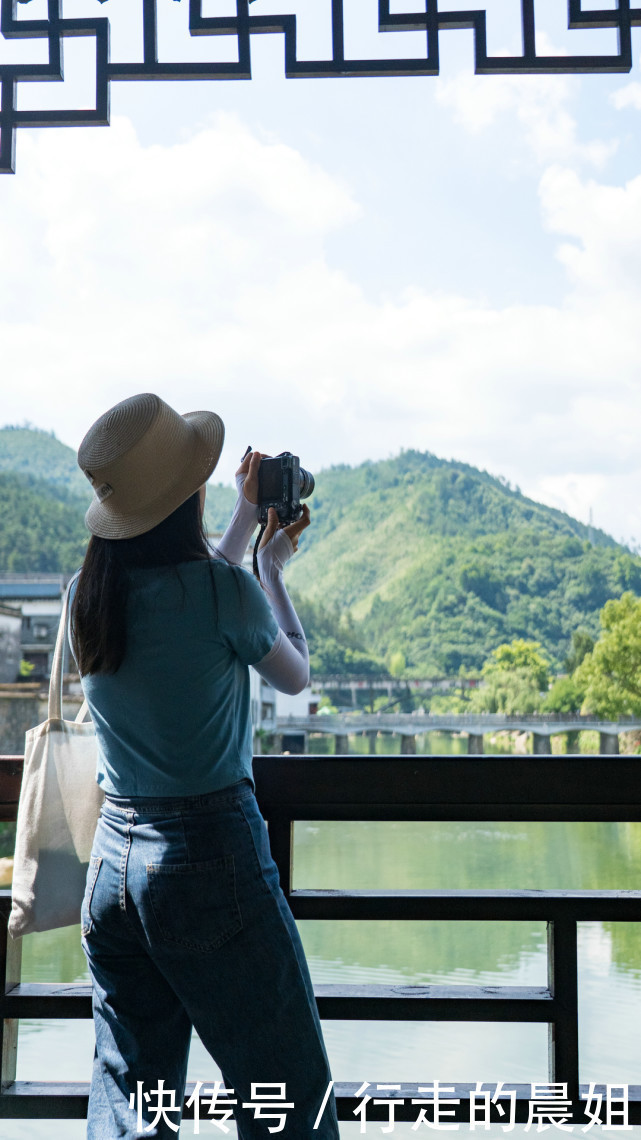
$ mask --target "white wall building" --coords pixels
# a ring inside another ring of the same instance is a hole
[[[14,683],[18,675],[21,658],[21,641],[22,619],[20,614],[17,610],[0,604],[0,683]]]
[[[313,683],[307,686],[301,693],[294,695],[276,693],[276,710],[278,718],[292,716],[301,717],[315,714],[321,694],[314,691]]]
[[[67,578],[61,575],[44,573],[40,574],[8,574],[0,578],[0,605],[13,609],[21,615],[21,657],[34,666],[32,680],[46,680],[49,676],[52,658],[60,617],[62,600]]]

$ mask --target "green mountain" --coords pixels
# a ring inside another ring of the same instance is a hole
[[[428,453],[406,451],[394,459],[353,467],[339,466],[319,474],[313,500],[313,523],[301,542],[301,555],[290,568],[290,582],[299,593],[349,613],[361,639],[371,652],[389,662],[392,655],[401,651],[409,669],[417,675],[453,675],[462,667],[478,669],[494,647],[519,636],[540,641],[559,668],[568,652],[572,631],[580,627],[597,636],[599,611],[607,599],[630,589],[641,594],[641,561],[604,533],[590,529],[561,512],[533,502],[502,481],[466,464],[441,460]]]
[[[366,673],[382,668],[401,653],[414,675],[453,675],[463,667],[478,669],[497,644],[519,637],[540,641],[559,668],[569,651],[572,632],[581,628],[597,636],[599,611],[607,600],[629,590],[641,594],[641,560],[603,533],[586,527],[565,514],[533,502],[502,481],[466,464],[441,460],[428,453],[406,451],[394,459],[320,471],[312,500],[313,524],[302,538],[301,551],[288,570],[288,579],[300,601],[316,672]],[[0,573],[33,571],[72,572],[79,566],[87,539],[83,516],[90,499],[88,484],[76,466],[75,453],[49,433],[26,427],[0,429]],[[206,522],[210,533],[223,530],[236,500],[234,488],[218,484],[208,489]]]
[[[0,573],[35,572],[74,573],[82,560],[88,536],[84,523],[84,514],[91,500],[91,488],[77,464],[75,451],[49,433],[30,426],[0,428]],[[233,488],[220,484],[208,487],[206,525],[211,534],[223,530],[229,520],[237,494]]]
[[[222,484],[213,484],[209,483],[207,490],[205,509],[205,526],[208,534],[212,536],[223,532],[228,524],[236,502],[237,494],[235,487]]]
[[[84,506],[81,500],[61,486],[33,476],[0,471],[0,574],[13,573],[73,573],[81,563],[88,536],[84,524]]]
[[[84,499],[88,504],[90,497],[90,488],[85,477],[77,465],[75,452],[52,434],[29,426],[8,427],[0,428],[0,470],[42,479],[53,486],[62,488]]]

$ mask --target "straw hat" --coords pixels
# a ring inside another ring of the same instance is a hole
[[[83,439],[78,452],[78,463],[94,488],[95,497],[85,517],[86,526],[95,536],[112,539],[130,538],[147,532],[164,520],[206,482],[218,462],[224,439],[224,424],[214,412],[198,411],[180,415],[156,395],[147,393],[134,396],[117,404],[97,420]]]

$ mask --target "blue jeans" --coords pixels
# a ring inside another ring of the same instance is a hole
[[[281,1135],[297,1140],[337,1140],[339,1134],[332,1096],[316,1131],[312,1130],[331,1078],[307,964],[294,920],[279,885],[277,869],[270,855],[267,831],[248,780],[220,792],[181,800],[108,798],[104,803],[94,843],[82,912],[83,944],[92,976],[96,1050],[88,1116],[88,1140],[147,1137],[174,1139],[182,1106],[192,1025],[224,1075],[242,1140],[266,1139],[279,1120],[265,1115],[278,1109],[278,1099],[259,1111],[242,1105],[255,1104],[260,1094],[282,1097],[285,1125]],[[201,1106],[201,1131],[223,1135]],[[252,1084],[286,1087],[253,1090]]]

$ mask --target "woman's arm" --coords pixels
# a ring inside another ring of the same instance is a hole
[[[301,692],[309,682],[309,654],[302,626],[287,592],[283,578],[284,565],[290,559],[297,548],[299,536],[309,524],[309,509],[305,504],[300,520],[280,530],[277,512],[272,507],[269,512],[269,520],[258,551],[258,564],[261,581],[279,627],[279,633],[270,652],[253,667],[267,682],[280,691],[290,694]],[[257,522],[258,472],[263,455],[259,452],[254,452],[243,460],[236,474],[238,498],[231,520],[216,551],[232,563],[241,564]]]
[[[230,522],[216,548],[215,552],[231,563],[241,566],[251,538],[257,523],[257,487],[258,469],[262,458],[260,452],[254,452],[245,458],[236,473],[236,482],[238,497]],[[253,494],[255,484],[256,493],[252,499],[247,496]]]
[[[246,499],[243,489],[243,480],[237,479],[237,483],[239,494],[230,522],[215,549],[213,554],[224,557],[227,561],[236,565],[242,565],[249,544],[257,523],[257,507]]]
[[[297,548],[299,535],[310,524],[309,509],[305,504],[300,520],[280,530],[277,512],[272,507],[269,512],[269,521],[258,552],[258,562],[261,580],[280,629],[280,634],[269,653],[253,667],[267,682],[280,691],[290,694],[300,693],[309,684],[309,657],[307,644],[302,626],[287,592],[283,577],[284,564],[290,559]]]

